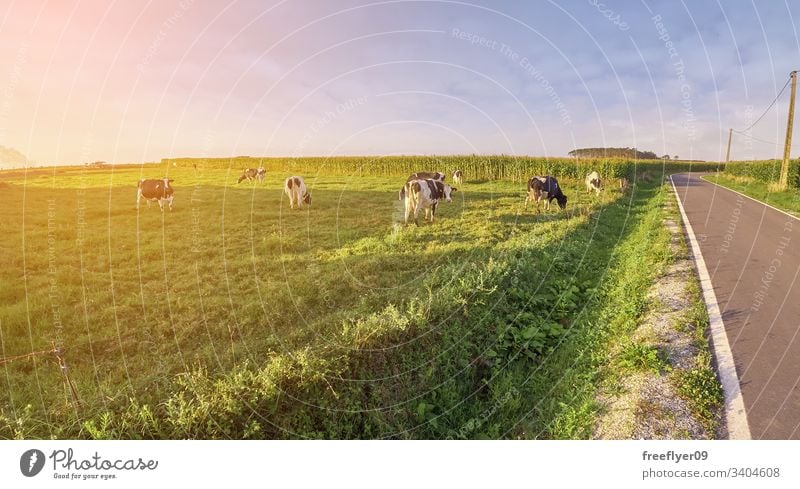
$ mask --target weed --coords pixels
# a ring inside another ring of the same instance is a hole
[[[635,371],[649,371],[659,373],[670,369],[666,356],[663,352],[654,346],[641,343],[631,342],[624,347],[619,354],[616,362],[619,367],[623,369]]]

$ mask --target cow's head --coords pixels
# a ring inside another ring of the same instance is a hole
[[[303,202],[308,205],[311,205],[311,197],[310,193],[306,192],[303,197]]]
[[[445,184],[444,187],[444,192],[443,190],[444,197],[447,202],[451,202],[452,200],[452,193],[456,191],[457,189]]]
[[[171,211],[173,205],[174,195],[174,189],[172,185],[173,179],[163,178],[164,188],[164,198],[168,203]]]
[[[567,199],[568,200],[566,196],[562,194],[559,195],[555,197],[559,206],[562,210],[566,208],[567,203]]]

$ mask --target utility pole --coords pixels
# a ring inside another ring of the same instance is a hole
[[[730,128],[729,133],[729,138],[727,146],[726,161],[726,163],[730,161],[730,153],[732,137],[732,128]]]
[[[784,151],[779,184],[781,190],[786,190],[788,187],[788,175],[792,136],[794,113],[794,108],[796,91],[797,71],[793,71],[790,73],[791,81],[791,91],[788,116],[787,128]]]

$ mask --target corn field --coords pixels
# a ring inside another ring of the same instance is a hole
[[[725,169],[725,173],[732,176],[744,177],[751,178],[757,181],[768,183],[777,183],[780,178],[780,173],[782,161],[775,159],[773,160],[751,161],[746,161],[727,163]],[[793,188],[800,188],[800,160],[791,160],[789,166],[789,171],[788,178],[789,186]]]
[[[162,163],[167,169],[192,167],[214,169],[230,169],[235,172],[248,168],[263,166],[269,171],[310,175],[317,173],[360,176],[393,176],[404,177],[411,173],[419,171],[442,171],[449,176],[456,169],[462,170],[467,180],[506,180],[525,183],[532,175],[552,175],[558,178],[571,179],[583,179],[586,174],[596,170],[604,178],[631,178],[640,173],[666,174],[682,171],[714,171],[720,169],[720,163],[667,161],[659,160],[638,160],[607,158],[589,159],[530,157],[518,157],[505,155],[483,156],[476,155],[458,156],[434,156],[325,157],[275,158],[244,157],[203,159],[197,158],[163,159]]]

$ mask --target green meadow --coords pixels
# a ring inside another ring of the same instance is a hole
[[[608,343],[620,332],[631,330],[646,307],[645,291],[669,259],[661,207],[666,194],[660,182],[662,167],[653,164],[652,177],[622,193],[612,179],[600,196],[587,194],[581,178],[560,178],[569,200],[567,211],[538,212],[524,206],[524,184],[510,179],[467,179],[449,203],[440,203],[436,223],[404,226],[397,194],[405,178],[378,171],[349,176],[343,172],[304,172],[314,205],[291,211],[282,189],[283,179],[296,171],[270,166],[265,182],[236,184],[239,167],[198,167],[182,164],[33,170],[0,172],[0,254],[0,438],[588,438],[596,411],[593,394]],[[161,213],[156,204],[135,209],[137,179],[161,177],[167,168],[175,183],[175,210]]]

